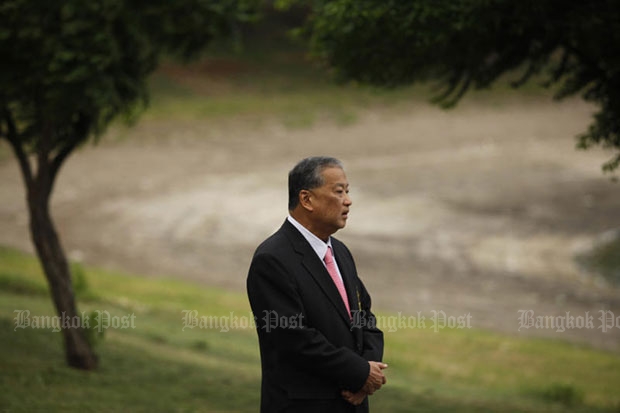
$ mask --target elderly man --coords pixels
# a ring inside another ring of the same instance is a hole
[[[253,257],[247,280],[247,291],[256,322],[260,348],[262,371],[261,413],[287,412],[304,413],[368,412],[368,397],[387,382],[383,372],[387,365],[381,362],[383,353],[383,334],[376,326],[376,320],[371,311],[371,299],[357,273],[351,253],[343,243],[331,236],[345,226],[352,202],[349,196],[349,185],[340,160],[328,157],[311,157],[300,161],[289,173],[289,215],[281,228],[258,247]]]

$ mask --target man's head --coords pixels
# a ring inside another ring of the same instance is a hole
[[[348,195],[349,185],[341,162],[337,159],[329,157],[311,157],[301,160],[289,173],[289,211],[293,217],[321,239],[326,240],[329,236],[346,225],[349,209],[352,203]]]

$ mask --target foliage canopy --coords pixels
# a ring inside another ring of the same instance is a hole
[[[215,37],[230,33],[237,21],[252,17],[252,2],[248,0],[135,0],[129,1],[117,0],[67,1],[3,0],[0,6],[0,52],[3,62],[0,68],[0,107],[4,129],[14,126],[21,143],[27,144],[26,148],[35,151],[45,134],[51,140],[46,143],[51,148],[61,148],[87,138],[91,132],[98,135],[115,116],[134,114],[140,103],[147,103],[146,77],[156,68],[159,59],[165,54],[188,58],[198,53]]]
[[[571,1],[555,0],[316,0],[304,31],[309,37],[312,50],[317,57],[334,69],[338,78],[391,87],[420,81],[437,80],[444,87],[434,100],[446,107],[454,106],[470,88],[487,88],[506,73],[521,70],[521,75],[512,85],[520,86],[535,76],[544,78],[547,86],[556,86],[556,99],[579,94],[586,100],[595,103],[599,108],[589,129],[579,137],[579,146],[584,148],[596,144],[620,150],[620,2],[612,0]],[[620,152],[604,165],[604,170],[612,170],[620,165]],[[293,0],[280,0],[279,6],[301,3]]]

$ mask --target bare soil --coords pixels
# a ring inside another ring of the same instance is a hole
[[[601,234],[619,227],[620,187],[601,173],[600,165],[611,155],[597,148],[588,152],[574,150],[574,136],[587,129],[593,108],[577,100],[555,103],[530,99],[499,104],[465,103],[449,113],[421,103],[388,110],[376,109],[360,112],[356,123],[342,127],[326,121],[305,129],[287,129],[278,121],[257,124],[244,120],[221,122],[145,120],[129,131],[115,127],[99,145],[84,147],[66,163],[56,186],[52,210],[68,254],[74,260],[149,276],[170,275],[244,292],[248,265],[255,246],[279,227],[286,215],[286,174],[296,161],[311,154],[328,154],[341,158],[345,164],[354,202],[347,227],[336,235],[352,249],[361,276],[373,296],[375,309],[430,317],[433,310],[456,316],[471,313],[473,328],[488,328],[516,335],[549,337],[620,351],[620,326],[602,332],[599,310],[610,311],[620,317],[620,289],[579,267],[574,256],[589,249]],[[31,251],[23,187],[16,162],[10,159],[0,162],[0,243]],[[554,329],[519,328],[519,310],[532,310],[540,316],[592,316],[594,329],[576,328],[557,333]]]

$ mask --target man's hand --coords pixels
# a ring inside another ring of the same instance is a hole
[[[381,386],[388,381],[382,371],[388,367],[387,364],[379,362],[369,361],[370,369],[369,375],[362,389],[355,393],[344,389],[341,393],[342,397],[348,402],[356,406],[360,405],[366,397],[373,394],[377,390],[381,388]]]
[[[381,370],[388,368],[387,364],[381,362],[369,361],[370,369],[369,375],[364,385],[361,390],[368,395],[372,395],[375,391],[380,389],[387,381],[385,376]]]
[[[356,406],[360,405],[364,400],[367,396],[367,392],[366,394],[363,390],[358,391],[357,393],[353,393],[349,391],[345,390],[344,389],[341,393],[342,397],[348,402]]]

